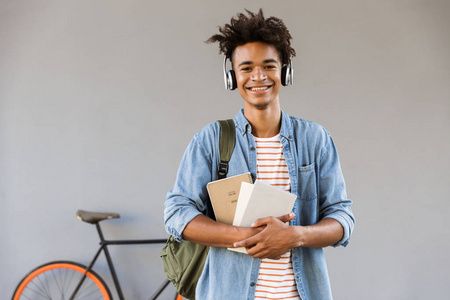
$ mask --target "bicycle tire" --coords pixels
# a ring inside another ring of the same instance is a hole
[[[175,297],[175,300],[183,300],[183,297],[179,294],[178,293]]]
[[[18,285],[13,295],[12,300],[20,300],[25,299],[29,300],[48,299],[69,299],[78,283],[85,272],[86,266],[75,262],[67,261],[54,261],[42,265],[36,268],[24,277]],[[101,299],[108,300],[112,299],[111,294],[108,287],[100,276],[92,270],[86,274],[86,278],[75,297],[75,299]]]

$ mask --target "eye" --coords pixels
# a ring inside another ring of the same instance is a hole
[[[241,71],[251,71],[251,68],[249,67],[245,67],[241,68]]]
[[[274,69],[277,67],[273,65],[267,65],[266,67],[265,65],[265,69]]]

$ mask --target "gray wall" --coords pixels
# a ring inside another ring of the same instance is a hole
[[[233,117],[243,103],[238,94],[223,90],[222,61],[217,46],[202,43],[232,16],[246,8],[254,10],[262,6],[267,14],[281,17],[290,29],[298,55],[294,60],[296,85],[281,90],[282,108],[290,114],[321,123],[332,133],[337,145],[357,221],[352,241],[348,247],[326,250],[335,299],[450,299],[450,234],[444,218],[450,213],[449,185],[450,115],[450,1],[391,0],[369,1],[346,0],[342,1],[111,1],[1,0],[0,6],[0,293],[2,298],[8,298],[23,275],[34,266],[53,259],[71,259],[86,263],[95,250],[97,239],[94,228],[74,218],[77,209],[120,212],[123,218],[103,223],[108,238],[166,238],[162,222],[163,201],[173,183],[180,158],[189,140],[204,125],[217,119]],[[158,246],[134,246],[112,250],[128,299],[146,299],[163,277]],[[103,259],[96,269],[108,279]]]

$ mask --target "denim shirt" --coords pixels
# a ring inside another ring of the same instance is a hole
[[[289,116],[282,111],[282,122],[280,132],[280,137],[286,162],[288,166],[291,185],[291,192],[297,195],[293,210],[295,217],[289,224],[293,225],[313,225],[325,218],[336,219],[344,229],[343,239],[333,246],[347,246],[355,223],[351,208],[352,201],[347,198],[344,181],[336,149],[329,133],[320,124]],[[174,187],[167,195],[164,212],[165,229],[178,240],[182,240],[182,234],[185,227],[193,218],[206,211],[206,204],[209,199],[206,184],[217,179],[217,171],[220,160],[219,145],[220,125],[216,122],[208,125],[195,135],[186,150],[181,162]],[[203,273],[199,280],[196,291],[196,300],[210,299],[254,299],[255,288],[259,270],[260,259],[255,259],[248,255],[217,247],[211,247],[208,256]],[[297,247],[292,249],[292,260],[296,283],[300,295],[303,300],[324,300],[332,298],[325,258],[322,248]],[[228,177],[248,172],[256,179],[256,146],[251,126],[241,110],[234,119],[236,130],[236,144],[229,163]]]

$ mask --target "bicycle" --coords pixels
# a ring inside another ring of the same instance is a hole
[[[120,215],[115,213],[101,213],[78,210],[76,214],[77,218],[85,222],[96,225],[100,240],[100,246],[93,258],[88,266],[72,261],[54,261],[41,265],[30,272],[24,277],[18,285],[13,295],[12,300],[19,300],[26,299],[30,300],[45,299],[49,300],[56,299],[62,300],[69,299],[103,299],[108,300],[112,299],[111,293],[109,288],[102,278],[92,269],[100,254],[104,253],[119,299],[123,300],[124,296],[108,248],[109,245],[153,244],[166,243],[167,239],[127,240],[105,240],[99,223],[104,220],[111,219],[120,218]],[[155,300],[169,284],[169,280],[165,279],[164,281],[153,294],[149,299]],[[183,299],[181,295],[176,294],[174,299],[179,300]]]

